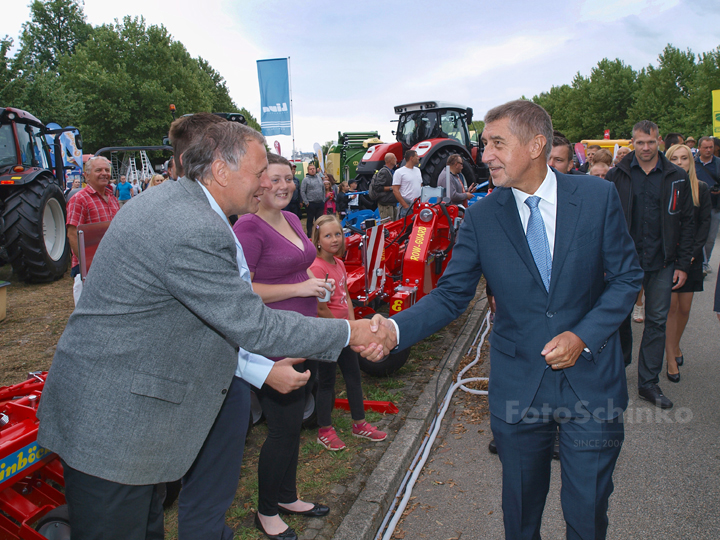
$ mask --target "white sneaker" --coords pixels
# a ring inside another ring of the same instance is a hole
[[[643,305],[637,306],[639,305],[635,305],[633,309],[633,312],[632,317],[633,321],[637,323],[641,323],[644,322],[644,307]]]

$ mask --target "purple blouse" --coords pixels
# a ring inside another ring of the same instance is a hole
[[[299,248],[262,219],[254,214],[245,214],[238,219],[233,229],[241,244],[250,271],[254,273],[253,282],[268,284],[294,284],[303,282],[309,278],[307,271],[316,258],[316,251],[312,243],[307,237],[297,216],[293,213],[282,211],[282,214],[303,243],[304,249]],[[297,312],[306,316],[317,317],[317,297],[294,297],[284,300],[266,304],[270,308]]]

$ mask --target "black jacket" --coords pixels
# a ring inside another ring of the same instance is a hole
[[[693,204],[690,183],[686,172],[669,161],[662,152],[658,152],[658,158],[662,163],[662,170],[661,231],[663,241],[664,261],[666,265],[675,264],[675,267],[687,273],[692,259],[695,233],[693,214]],[[614,183],[618,191],[628,227],[631,227],[634,204],[630,166],[635,156],[634,150],[624,158],[617,166],[610,169],[606,176],[606,180]]]
[[[695,232],[692,251],[692,255],[693,259],[702,261],[704,257],[703,249],[706,243],[709,233],[710,227],[712,203],[711,205],[710,187],[704,182],[698,180],[699,194],[699,206],[694,206],[694,228]]]
[[[384,187],[392,187],[393,175],[393,171],[386,166],[383,166],[373,177],[371,183],[371,195],[378,204],[385,205],[393,205],[397,204],[397,200],[392,190],[388,191],[384,191]]]

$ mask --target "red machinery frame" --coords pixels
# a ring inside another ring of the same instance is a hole
[[[415,201],[411,214],[402,219],[385,224],[374,224],[346,238],[345,264],[348,275],[348,290],[355,306],[355,318],[362,318],[375,313],[374,307],[380,301],[388,303],[391,316],[411,306],[435,288],[451,257],[457,229],[461,220],[459,206]]]
[[[37,532],[31,526],[51,510],[65,503],[65,497],[53,484],[64,486],[63,470],[58,456],[36,444],[39,423],[36,414],[38,404],[48,372],[37,372],[29,374],[29,379],[19,384],[0,388],[0,494],[0,539],[41,540],[45,538]]]

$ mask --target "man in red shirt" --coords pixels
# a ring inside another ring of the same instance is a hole
[[[73,196],[67,204],[67,236],[73,253],[71,274],[73,278],[79,274],[78,245],[77,229],[78,225],[111,221],[119,210],[119,205],[110,186],[111,174],[111,164],[105,157],[93,157],[85,163],[85,173],[87,186]]]

